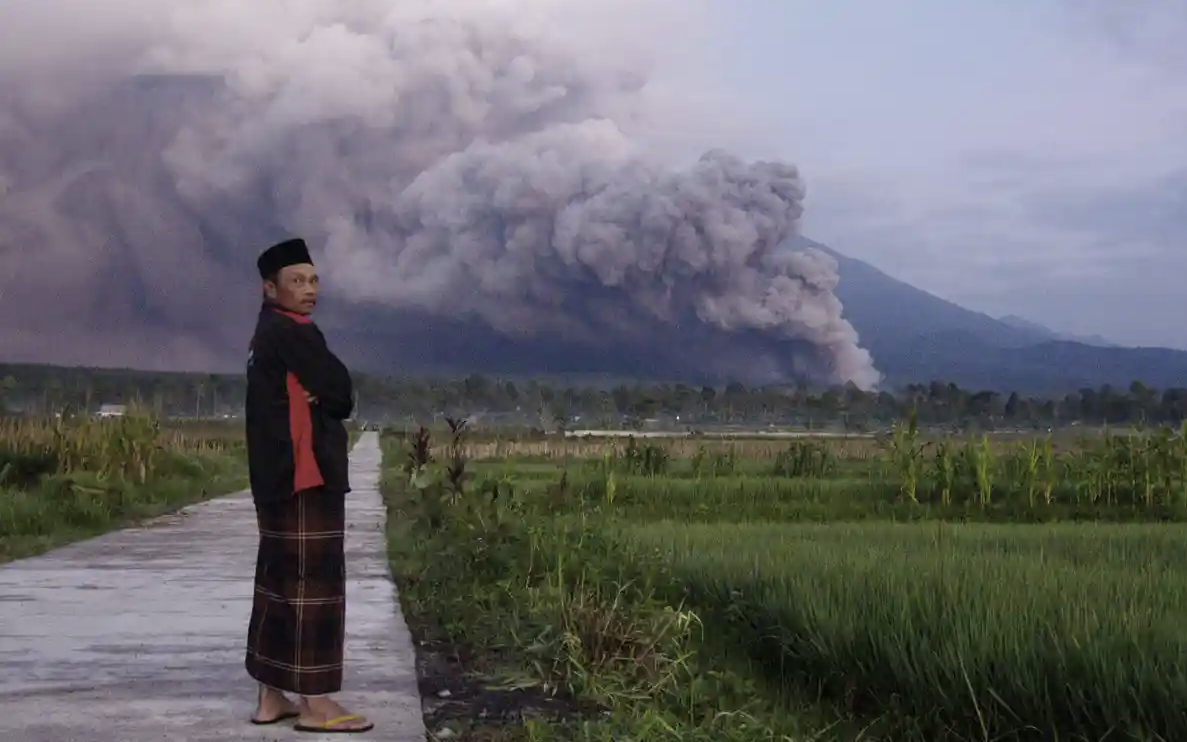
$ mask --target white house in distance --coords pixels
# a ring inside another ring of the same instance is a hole
[[[126,405],[120,404],[102,404],[96,414],[97,418],[113,418],[125,416],[127,410]]]

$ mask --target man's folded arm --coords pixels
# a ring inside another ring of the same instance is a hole
[[[334,419],[345,420],[353,411],[353,387],[350,375],[344,364],[330,351],[319,331],[312,327],[299,326],[293,328],[282,337],[277,339],[277,350],[285,367],[295,375],[304,389],[318,399],[319,405]]]

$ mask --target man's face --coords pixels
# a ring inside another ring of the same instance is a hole
[[[279,271],[275,282],[267,281],[263,283],[265,295],[269,300],[284,309],[298,314],[307,315],[312,313],[317,301],[319,286],[319,280],[315,267],[310,264],[300,264],[285,267]]]

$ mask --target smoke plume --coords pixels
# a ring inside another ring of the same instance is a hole
[[[708,122],[729,117],[652,78],[652,65],[690,41],[672,28],[705,28],[700,2],[576,0],[446,0],[395,3],[377,0],[123,0],[8,0],[0,9],[0,26],[17,42],[0,49],[0,336],[9,357],[161,368],[238,363],[254,316],[254,256],[266,245],[296,232],[311,241],[329,297],[325,324],[352,361],[391,368],[634,373],[673,378],[731,377],[750,381],[807,380],[876,385],[879,377],[835,295],[836,264],[824,254],[792,252],[781,246],[797,229],[806,190],[795,166],[777,161],[747,161],[711,146],[699,158],[688,150],[725,133]]]

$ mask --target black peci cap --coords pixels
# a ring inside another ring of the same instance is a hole
[[[293,238],[281,242],[265,250],[258,258],[257,265],[261,278],[265,279],[276,274],[284,267],[300,264],[313,264],[306,242],[300,238]]]

